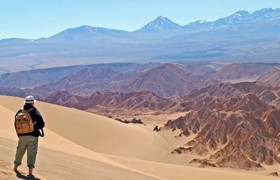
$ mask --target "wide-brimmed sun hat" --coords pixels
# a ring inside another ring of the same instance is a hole
[[[36,101],[34,97],[35,96],[27,96],[25,99],[25,104],[31,104],[36,102]]]

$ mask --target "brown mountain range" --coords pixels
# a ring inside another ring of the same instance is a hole
[[[248,81],[252,82],[256,80],[264,73],[268,71],[275,66],[279,66],[279,64],[277,63],[234,63],[236,64],[231,64],[224,67],[220,70],[216,72],[216,73],[212,75],[212,78],[218,80],[226,82],[239,82]]]
[[[174,105],[174,102],[164,98],[160,97],[155,94],[151,92],[146,91],[144,92],[133,92],[129,93],[111,92],[95,92],[91,95],[87,97],[77,96],[79,95],[73,95],[66,92],[56,92],[48,96],[44,101],[65,106],[69,107],[73,107],[78,109],[96,112],[100,114],[108,115],[112,114],[116,115],[121,114],[130,114],[130,115],[139,113],[143,113],[149,111],[161,111],[169,108],[169,107]]]
[[[269,71],[263,74],[257,79],[257,83],[264,84],[270,86],[280,86],[280,66],[276,66],[274,67]]]
[[[184,70],[180,68],[173,64],[163,64],[163,65],[147,71],[139,73],[126,80],[121,86],[121,90],[124,92],[143,91],[151,91],[155,93],[160,96],[167,98],[171,98],[180,97],[195,89],[199,89],[203,87],[206,87],[211,84],[217,82],[197,75],[186,74]]]
[[[33,88],[33,94],[38,94],[40,98],[41,96],[42,98],[42,94],[47,95],[53,92],[58,91],[66,91],[71,93],[72,94],[83,96],[87,96],[91,94],[95,91],[102,91],[106,89],[112,88],[118,83],[126,78],[126,76],[125,75],[121,73],[108,68],[97,68],[93,67],[95,68],[89,68],[81,69],[81,70],[62,79],[54,83],[52,83],[45,85],[39,87]]]
[[[83,69],[76,73],[70,75],[54,83],[50,83],[42,86],[31,89],[32,94],[43,99],[47,96],[57,91],[66,91],[72,94],[82,96],[88,96],[97,91],[125,92],[126,93],[133,92],[150,91],[164,98],[171,98],[180,97],[195,89],[206,87],[211,84],[217,82],[198,75],[186,74],[184,70],[172,64],[164,64],[154,68],[139,72],[135,74],[124,74],[108,68],[89,68]]]

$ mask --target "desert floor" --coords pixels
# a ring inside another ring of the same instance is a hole
[[[187,179],[196,180],[222,179],[233,180],[265,180],[276,179],[268,174],[280,171],[280,166],[267,167],[262,171],[253,171],[237,170],[214,168],[200,168],[195,164],[188,164],[189,160],[194,157],[174,155],[169,153],[179,144],[187,140],[182,138],[173,138],[176,132],[153,132],[153,123],[145,125],[129,124],[124,124],[109,118],[71,108],[64,107],[36,101],[35,105],[41,113],[46,123],[45,133],[45,137],[39,139],[39,149],[36,166],[34,173],[37,179],[100,179],[129,180],[158,179],[183,180]],[[13,122],[15,113],[23,104],[25,99],[5,96],[0,96],[0,179],[26,179],[26,174],[27,170],[25,157],[22,164],[19,169],[22,173],[21,177],[12,171],[14,157],[17,145],[17,136],[15,132]]]

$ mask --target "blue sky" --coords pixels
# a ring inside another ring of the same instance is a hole
[[[20,38],[27,38],[34,39],[42,37],[48,37],[68,28],[86,25],[131,31],[139,29],[147,23],[159,16],[164,16],[179,24],[184,25],[199,19],[203,19],[213,21],[219,18],[228,16],[239,10],[246,10],[251,12],[265,8],[280,8],[280,0],[2,0],[0,3],[0,39],[15,37]]]

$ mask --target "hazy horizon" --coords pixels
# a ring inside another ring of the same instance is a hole
[[[133,31],[139,29],[149,22],[160,16],[164,16],[181,25],[185,25],[191,22],[202,19],[209,21],[214,21],[220,18],[229,16],[237,11],[244,10],[251,13],[264,8],[271,8],[275,9],[280,7],[280,1],[275,0],[269,1],[254,1],[250,0],[245,2],[240,0],[232,2],[223,0],[209,1],[204,0],[200,1],[189,1],[177,0],[176,2],[168,0],[152,0],[154,1],[145,0],[137,2],[129,0],[122,1],[118,0],[110,0],[104,1],[96,0],[92,1],[86,0],[82,2],[78,1],[73,1],[62,0],[58,2],[54,1],[41,0],[40,2],[33,0],[26,1],[14,0],[6,1],[1,3],[2,9],[1,16],[2,18],[0,39],[13,38],[19,38],[34,39],[51,36],[68,28],[78,27],[84,25],[129,31]]]

